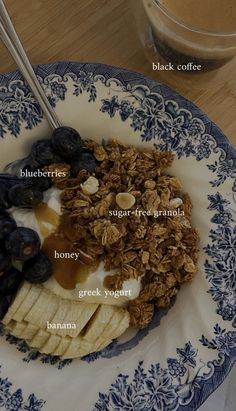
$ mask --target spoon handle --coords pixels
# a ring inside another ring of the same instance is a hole
[[[51,106],[45,94],[43,89],[38,80],[19,38],[11,21],[10,17],[6,8],[4,4],[3,0],[0,0],[0,37],[6,47],[15,61],[18,67],[33,93],[46,117],[53,129],[62,126],[54,110]]]

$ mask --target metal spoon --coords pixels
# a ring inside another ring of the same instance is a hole
[[[61,126],[61,124],[54,110],[51,106],[45,94],[43,89],[38,80],[24,49],[20,40],[12,23],[9,15],[3,0],[0,0],[0,37],[6,47],[15,61],[17,65],[23,76],[27,82],[30,88],[37,100],[48,121],[52,127],[54,129]]]

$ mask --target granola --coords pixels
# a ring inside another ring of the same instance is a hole
[[[196,229],[191,226],[190,218],[192,205],[189,195],[181,192],[182,186],[178,178],[169,175],[166,169],[172,164],[174,157],[173,153],[149,149],[139,150],[113,140],[104,145],[100,145],[93,141],[87,141],[87,148],[91,150],[99,163],[94,174],[84,170],[80,171],[76,178],[65,178],[58,182],[59,187],[64,189],[62,196],[63,212],[70,220],[75,232],[74,250],[79,250],[94,259],[103,258],[106,270],[116,269],[117,275],[105,277],[104,284],[112,290],[121,289],[124,281],[131,278],[141,278],[142,289],[138,298],[129,302],[128,307],[131,319],[131,324],[140,328],[146,327],[151,320],[154,312],[154,307],[165,307],[169,305],[173,296],[177,294],[181,284],[192,280],[197,270],[198,246],[199,235]],[[90,177],[95,177],[97,181],[95,190],[88,193],[83,188]],[[128,211],[125,205],[119,204],[119,193],[129,193],[130,205]],[[169,211],[178,209],[179,214],[169,215]]]

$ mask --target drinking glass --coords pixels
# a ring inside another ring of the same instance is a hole
[[[159,0],[131,0],[131,6],[140,38],[145,51],[152,65],[152,69],[158,72],[159,77],[164,77],[168,82],[184,80],[185,84],[189,84],[198,86],[209,85],[227,81],[231,78],[236,70],[236,32],[212,32],[188,25],[171,14],[162,4]]]

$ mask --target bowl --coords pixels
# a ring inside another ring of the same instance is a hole
[[[1,326],[0,362],[1,366],[0,383],[1,387],[0,406],[9,409],[45,410],[64,409],[65,405],[68,411],[78,409],[87,411],[130,410],[147,411],[162,410],[195,411],[223,381],[233,366],[236,354],[235,240],[236,236],[235,223],[236,186],[235,151],[219,128],[193,104],[163,84],[151,80],[138,73],[101,64],[69,62],[38,65],[35,70],[49,100],[63,124],[76,128],[82,137],[99,141],[115,138],[124,143],[134,145],[141,149],[147,147],[173,151],[176,157],[169,172],[181,179],[185,191],[189,193],[193,201],[192,224],[199,229],[200,238],[199,270],[193,282],[183,285],[172,308],[157,311],[149,328],[139,331],[130,331],[101,351],[73,361],[49,355],[43,355],[28,347],[24,341],[12,336]],[[35,99],[19,73],[15,72],[0,76],[0,143],[1,169],[9,163],[26,155],[35,140],[50,137],[51,131]]]

